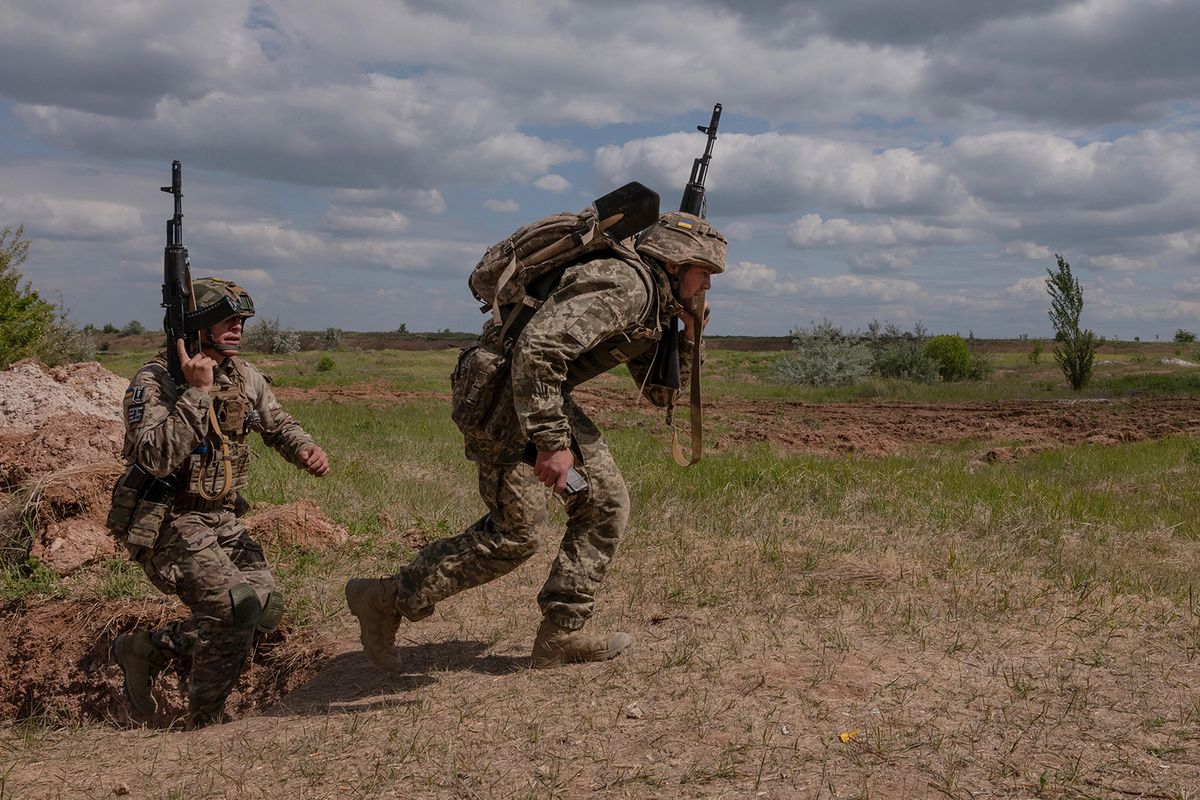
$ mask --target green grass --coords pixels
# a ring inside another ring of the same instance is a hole
[[[682,527],[708,538],[758,542],[764,556],[808,568],[839,553],[888,548],[882,537],[789,552],[789,528],[799,519],[833,527],[849,522],[876,531],[914,528],[913,557],[989,570],[1021,566],[1070,582],[1084,574],[1144,593],[1183,597],[1200,586],[1193,560],[1176,558],[1200,537],[1193,511],[1200,499],[1200,448],[1184,437],[1132,444],[1062,448],[1003,463],[979,463],[980,446],[967,443],[882,458],[788,455],[757,444],[710,454],[694,468],[680,470],[671,462],[664,428],[646,428],[643,415],[617,410],[607,438],[632,490],[635,506],[632,536]],[[390,532],[418,527],[429,537],[455,534],[484,511],[475,493],[474,467],[463,458],[460,437],[448,417],[445,397],[428,397],[387,404],[292,402],[287,407],[331,454],[332,474],[319,481],[292,467],[255,440],[256,460],[247,494],[251,502],[282,503],[309,496],[355,536],[350,546],[332,554],[273,553],[282,584],[318,619],[324,614],[320,593],[305,589],[315,578],[360,570],[362,561],[387,569],[412,555]],[[768,384],[773,361],[785,354],[711,349],[706,364],[706,397],[714,404],[739,398],[830,402],[870,398],[932,403],[1077,396],[1064,386],[1047,354],[1036,368],[1019,351],[991,354],[997,365],[1013,364],[985,382],[921,385],[892,380],[823,389]],[[443,392],[457,350],[434,351],[337,351],[335,370],[318,371],[322,351],[265,359],[277,385],[306,388],[379,380],[383,389]],[[1146,375],[1132,359],[1137,353],[1119,353],[1127,364],[1104,366],[1085,397],[1200,393],[1200,375],[1185,369]],[[131,592],[140,577],[111,568],[106,584],[115,593]],[[603,379],[634,399],[636,390],[626,374]],[[130,372],[147,354],[120,355]]]
[[[5,568],[0,571],[0,601],[6,604],[33,595],[45,595],[55,597],[65,596],[66,588],[56,574],[35,557],[31,558],[22,564]]]

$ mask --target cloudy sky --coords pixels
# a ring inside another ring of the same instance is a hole
[[[196,275],[234,276],[255,294],[260,313],[297,328],[475,330],[481,321],[465,278],[485,247],[533,218],[573,209],[631,179],[660,191],[665,209],[676,208],[714,102],[725,106],[709,176],[709,217],[731,240],[728,271],[714,282],[712,333],[778,335],[822,317],[853,329],[874,319],[980,336],[1047,335],[1045,271],[1063,253],[1085,286],[1085,323],[1103,335],[1147,339],[1200,325],[1200,4],[1194,0],[733,0],[568,2],[564,0],[402,0],[157,2],[153,0],[6,0],[0,20],[0,225],[23,225],[33,251],[23,271],[39,291],[62,298],[80,323],[159,322],[162,241],[171,198],[159,192],[174,158],[185,165],[184,235]]]

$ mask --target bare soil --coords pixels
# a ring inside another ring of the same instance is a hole
[[[197,732],[131,736],[105,727],[43,732],[24,748],[9,779],[16,796],[36,798],[100,796],[123,787],[133,796],[160,797],[176,786],[188,797],[535,798],[982,798],[1191,798],[1200,783],[1200,671],[1195,654],[1200,632],[1171,602],[1061,591],[1036,578],[929,569],[900,555],[830,559],[803,570],[794,561],[776,572],[763,563],[751,542],[714,542],[682,533],[687,549],[634,542],[606,583],[595,630],[628,630],[635,643],[616,661],[543,671],[529,669],[528,651],[538,617],[533,597],[554,553],[545,552],[507,577],[444,602],[430,620],[402,627],[398,641],[403,671],[381,673],[359,652],[353,620],[343,611],[330,625],[335,642],[325,668],[261,714]],[[121,726],[110,688],[92,704]],[[797,542],[825,535],[808,520],[793,521]],[[857,529],[843,534],[870,538],[883,532]]]
[[[705,405],[704,414],[708,449],[732,448],[755,442],[766,443],[784,452],[884,456],[920,446],[974,442],[984,446],[1017,447],[1006,456],[997,454],[992,460],[1028,454],[1040,449],[1088,443],[1109,444],[1147,440],[1182,434],[1200,434],[1200,397],[1108,400],[1021,400],[981,403],[915,403],[893,402],[813,403],[767,400],[718,400]],[[605,428],[661,425],[663,412],[646,403],[632,404],[630,389],[592,384],[574,391],[574,398]],[[419,398],[448,398],[448,393],[395,391],[378,382],[308,388],[280,388],[275,392],[283,401],[362,402],[373,405],[401,404]],[[688,410],[683,406],[676,414],[685,423]],[[645,419],[630,424],[631,414]]]

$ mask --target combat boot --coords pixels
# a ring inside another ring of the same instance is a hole
[[[543,619],[533,646],[532,667],[539,669],[555,667],[570,663],[602,661],[614,658],[630,644],[632,638],[627,633],[619,632],[606,636],[601,636],[587,633],[582,630],[570,630],[559,626],[547,619]]]
[[[154,675],[166,660],[166,654],[151,641],[149,633],[142,631],[120,634],[112,644],[111,650],[114,660],[121,669],[124,677],[124,693],[128,702],[137,713],[147,717],[153,715],[157,708],[157,704],[152,694],[151,687]]]
[[[366,578],[356,578],[348,581],[345,587],[345,594],[349,610],[357,618],[360,625],[360,640],[367,655],[374,664],[382,669],[392,671],[400,669],[399,659],[395,649],[394,641],[401,619],[396,607],[396,592],[393,582],[387,578],[374,579]]]

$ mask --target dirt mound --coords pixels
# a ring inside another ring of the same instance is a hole
[[[58,600],[18,606],[0,613],[0,625],[6,632],[0,643],[0,719],[43,717],[59,722],[102,721],[119,724],[134,723],[123,696],[121,672],[112,661],[108,648],[118,634],[137,628],[155,627],[187,613],[177,602],[164,598],[159,600],[77,601]],[[229,699],[227,710],[236,718],[264,708],[313,677],[329,657],[329,646],[322,639],[289,631],[285,625],[257,641],[249,663]],[[150,724],[167,726],[187,711],[185,677],[190,669],[190,658],[170,663],[154,682],[159,709]]]
[[[12,489],[20,484],[66,468],[102,463],[109,464],[119,463],[124,429],[121,422],[71,411],[46,417],[36,429],[0,432],[0,489]]]
[[[296,502],[252,512],[243,520],[252,537],[264,545],[279,545],[294,546],[314,550],[324,550],[345,544],[348,539],[348,529],[333,522],[313,500],[305,499]]]
[[[12,562],[32,553],[60,574],[68,574],[94,559],[116,555],[116,547],[104,529],[111,487],[121,468],[120,454],[123,431],[119,408],[128,381],[91,361],[49,369],[37,361],[25,360],[0,373],[0,490],[6,492],[4,514],[0,514],[0,561]]]
[[[25,360],[16,363],[0,374],[0,428],[34,430],[55,414],[72,413],[120,422],[121,399],[129,381],[112,373],[96,362],[84,362],[49,368],[35,360]]]

